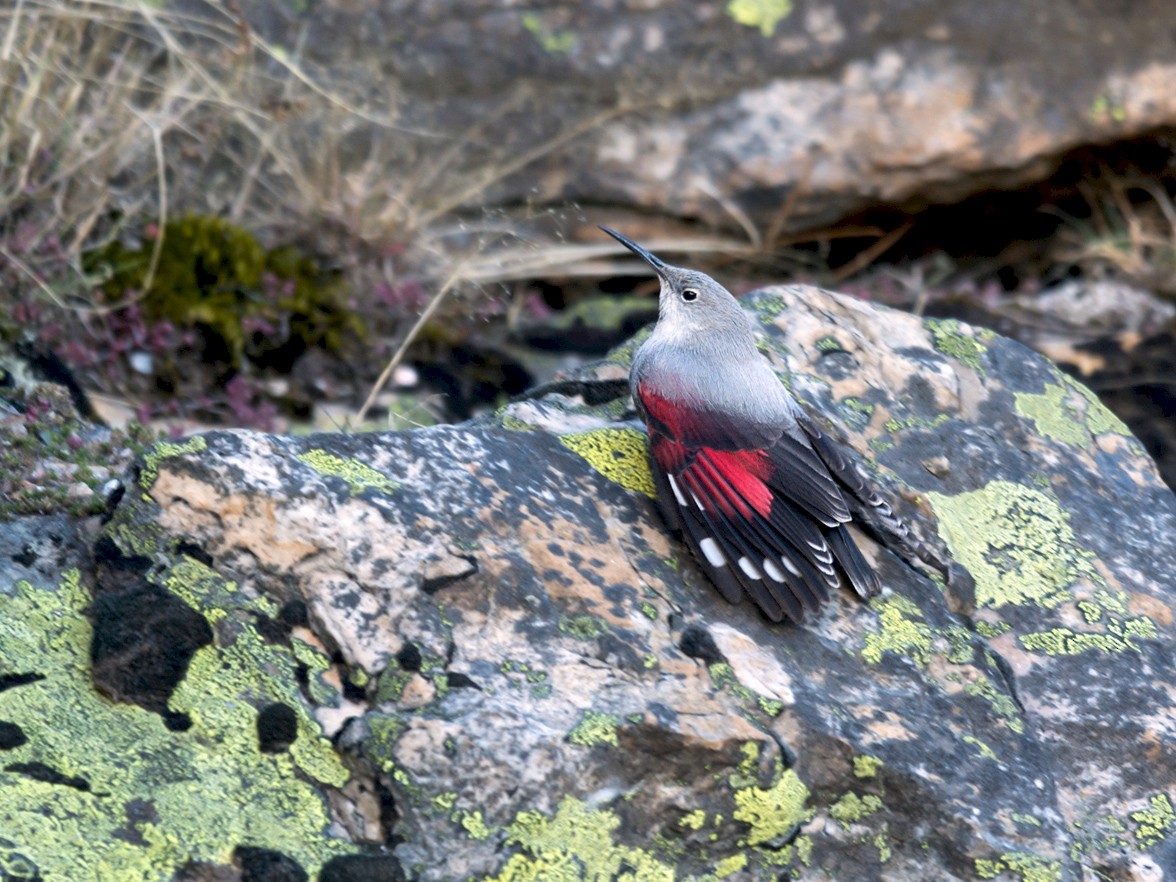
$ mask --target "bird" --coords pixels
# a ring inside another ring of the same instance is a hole
[[[892,512],[837,443],[825,434],[784,385],[758,348],[750,318],[726,287],[702,272],[670,265],[619,233],[602,225],[602,229],[649,265],[660,279],[659,314],[653,330],[633,357],[629,380],[633,400],[646,425],[658,503],[668,526],[681,535],[721,596],[733,604],[749,596],[768,620],[801,623],[808,613],[816,613],[844,578],[863,600],[880,593],[880,581],[847,528],[853,520],[845,492],[888,518]]]

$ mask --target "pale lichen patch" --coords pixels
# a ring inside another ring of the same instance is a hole
[[[630,490],[654,497],[656,493],[648,460],[648,445],[646,435],[634,429],[603,428],[586,432],[567,434],[558,436],[561,443],[588,462],[594,469],[606,478]]]
[[[397,482],[362,462],[352,458],[343,458],[321,449],[316,448],[297,455],[297,459],[310,467],[323,476],[339,478],[348,485],[351,495],[357,495],[366,489],[371,489],[383,493],[390,494],[397,490],[399,486]]]
[[[1073,598],[1072,587],[1082,577],[1098,584],[1101,580],[1090,561],[1090,554],[1079,546],[1064,510],[1053,496],[1037,489],[1006,481],[994,481],[980,489],[951,496],[932,492],[927,495],[938,519],[940,532],[954,556],[975,579],[977,606],[986,607],[1031,603],[1051,608]]]

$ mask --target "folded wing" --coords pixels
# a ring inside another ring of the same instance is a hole
[[[795,432],[738,423],[719,414],[674,403],[639,386],[636,392],[649,427],[655,480],[662,508],[672,527],[678,528],[724,598],[735,603],[748,594],[769,619],[802,621],[807,612],[816,611],[843,573],[862,597],[877,593],[878,581],[845,527],[851,518],[837,478],[862,480],[844,455],[810,424],[796,423]],[[825,461],[831,449],[834,462]]]

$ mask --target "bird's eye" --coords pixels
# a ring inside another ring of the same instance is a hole
[[[681,293],[681,298],[687,302],[693,302],[698,298],[699,294],[697,290],[690,288],[686,288]]]

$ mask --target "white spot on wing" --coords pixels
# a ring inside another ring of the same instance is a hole
[[[761,580],[763,577],[758,569],[745,555],[739,559],[738,564],[741,570],[750,578],[754,580]]]
[[[787,570],[795,576],[800,577],[801,574],[797,567],[789,560],[787,556],[782,556],[781,561]]]
[[[681,491],[673,475],[666,474],[670,485],[670,486],[677,501],[680,506],[687,507],[688,503]]]
[[[703,504],[697,495],[692,490],[691,495],[693,500],[697,507],[701,510],[705,510]]]
[[[765,573],[774,581],[783,583],[785,579],[784,575],[781,571],[771,559],[765,558],[763,562],[763,568]]]
[[[700,548],[709,563],[713,566],[717,568],[725,566],[727,562],[716,541],[710,537],[706,537],[700,541]]]

